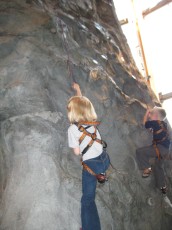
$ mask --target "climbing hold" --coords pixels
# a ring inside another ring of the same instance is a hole
[[[147,200],[147,202],[149,206],[154,206],[155,204],[154,199],[153,201],[152,197],[149,197]]]
[[[97,80],[98,78],[98,69],[92,69],[90,72],[90,76],[93,80]]]
[[[52,34],[56,34],[57,32],[58,31],[54,28],[51,28],[50,31]]]

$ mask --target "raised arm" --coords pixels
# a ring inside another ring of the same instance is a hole
[[[145,125],[146,121],[148,121],[149,116],[150,112],[150,108],[149,110],[148,108],[144,116],[143,121],[143,125]]]
[[[76,93],[76,96],[82,96],[81,90],[79,84],[75,83],[73,83],[73,86],[72,86]]]
[[[80,148],[78,147],[74,148],[73,147],[73,151],[75,155],[80,155]]]

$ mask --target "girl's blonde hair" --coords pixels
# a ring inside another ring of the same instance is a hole
[[[81,96],[74,96],[69,99],[67,107],[68,113],[68,118],[70,122],[71,123],[87,121],[94,121],[97,119],[97,115],[93,106],[91,102],[87,97]]]

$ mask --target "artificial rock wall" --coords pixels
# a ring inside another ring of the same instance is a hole
[[[155,96],[140,75],[131,56],[130,51],[117,19],[112,1],[102,0],[34,0],[21,1],[17,0],[0,0],[0,125],[0,230],[77,230],[80,226],[81,168],[79,160],[67,146],[67,129],[69,125],[66,112],[66,105],[68,100],[74,93],[71,87],[73,81],[78,82],[84,95],[93,102],[101,122],[100,128],[103,138],[108,142],[108,151],[113,165],[118,171],[112,171],[108,182],[102,186],[98,185],[96,201],[101,219],[102,230],[170,230],[170,217],[165,206],[162,206],[161,197],[155,186],[154,177],[143,180],[138,170],[135,159],[135,149],[149,143],[150,134],[145,131],[141,124],[142,119],[147,105],[152,106],[158,102]],[[167,181],[171,192],[170,168],[167,166]]]

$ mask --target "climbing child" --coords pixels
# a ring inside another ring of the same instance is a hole
[[[82,177],[82,191],[81,208],[81,212],[82,230],[101,230],[100,223],[97,208],[95,202],[95,198],[97,179],[100,183],[104,183],[106,179],[105,173],[108,168],[110,163],[108,155],[104,149],[100,134],[96,127],[100,123],[96,121],[97,117],[94,107],[88,98],[82,96],[80,88],[78,84],[74,83],[73,86],[77,96],[74,96],[69,99],[67,107],[68,113],[68,118],[71,124],[68,130],[68,139],[69,147],[71,147],[76,155],[81,155],[82,157],[81,161],[83,166]]]
[[[165,117],[166,117],[166,113],[164,109],[160,107],[155,107],[151,110],[147,110],[143,119],[143,125],[144,123],[146,129],[150,129],[153,135],[153,140],[152,145],[146,147],[140,148],[136,150],[136,158],[140,169],[144,171],[142,177],[145,178],[149,176],[152,170],[151,166],[149,162],[150,158],[155,158],[155,163],[154,168],[155,178],[157,186],[161,191],[164,194],[166,194],[166,186],[164,172],[163,167],[164,159],[168,159],[170,142],[168,134],[167,125],[164,121]]]

